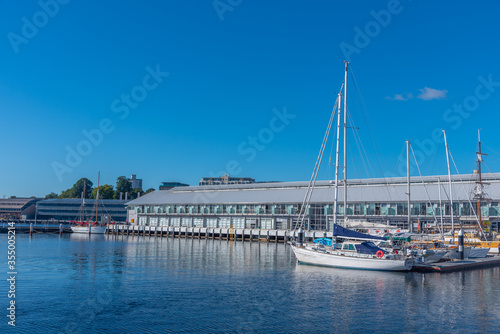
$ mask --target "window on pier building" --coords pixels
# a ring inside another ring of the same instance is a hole
[[[224,205],[224,213],[230,214],[234,214],[236,213],[236,209],[235,205]]]
[[[397,209],[397,205],[394,203],[389,203],[391,204],[387,204],[387,209],[388,215],[394,216],[395,214],[396,216]]]
[[[421,216],[427,215],[427,203],[421,203],[420,208],[420,209],[419,215],[423,215]]]
[[[366,208],[366,215],[375,215],[375,203],[367,203],[365,204]]]
[[[489,207],[489,216],[499,216],[499,203],[497,202],[491,202],[490,206]]]
[[[383,216],[387,216],[388,214],[388,204],[386,203],[382,203],[380,209],[380,214]]]
[[[191,214],[195,214],[199,213],[199,206],[197,205],[190,205],[189,208],[189,213]]]
[[[337,211],[338,215],[344,215],[344,204],[337,204]]]
[[[473,207],[469,204],[471,203],[465,202],[467,203],[463,203],[462,212],[462,214],[460,215],[467,216],[473,216],[476,209],[475,207],[473,212]]]
[[[300,210],[299,209],[299,205],[297,204],[287,204],[287,214],[291,215],[296,214],[298,214]]]
[[[267,210],[269,206],[267,205],[258,205],[257,204],[255,213],[258,214],[266,214],[268,213]]]
[[[401,216],[403,215],[407,215],[407,204],[403,203],[398,203],[397,206],[397,212],[396,214]]]
[[[488,217],[489,215],[489,203],[485,202],[481,203],[481,215],[484,217]]]

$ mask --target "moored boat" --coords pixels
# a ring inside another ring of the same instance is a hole
[[[105,225],[94,225],[90,227],[80,222],[80,223],[71,226],[71,229],[73,233],[77,233],[96,234],[104,234],[106,231],[107,226]]]
[[[331,242],[311,243],[292,243],[292,250],[300,263],[330,267],[351,269],[390,271],[408,271],[412,268],[414,261],[412,256],[408,256],[403,253],[392,253],[377,246],[372,242],[386,239],[361,233],[347,229],[335,224],[333,227],[333,235],[335,239],[340,238],[346,240],[342,243],[340,249],[334,246],[338,244],[329,238]]]
[[[106,224],[98,222],[98,210],[99,192],[99,188],[100,172],[98,175],[98,187],[96,196],[95,209],[96,215],[95,222],[89,222],[85,221],[85,215],[84,217],[85,209],[85,195],[86,183],[84,183],[83,191],[82,195],[81,214],[81,221],[74,221],[70,227],[73,233],[99,234],[105,234],[107,226]]]
[[[388,271],[410,271],[413,265],[413,258],[405,256],[401,254],[391,254],[379,248],[370,242],[364,241],[345,241],[342,245],[341,249],[328,248],[323,246],[305,244],[305,245],[292,244],[292,248],[296,257],[300,263],[305,264],[315,265],[338,268],[367,270]]]

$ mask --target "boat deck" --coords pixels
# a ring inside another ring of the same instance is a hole
[[[487,267],[500,266],[500,256],[494,256],[485,258],[471,259],[459,260],[444,262],[428,264],[419,264],[413,266],[412,271],[423,272],[448,272],[459,271],[482,268]]]

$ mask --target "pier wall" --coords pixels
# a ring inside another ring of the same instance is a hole
[[[124,235],[139,235],[157,237],[190,238],[201,239],[214,239],[257,242],[280,242],[282,243],[295,238],[297,235],[297,231],[269,229],[268,230],[260,229],[230,228],[185,227],[159,226],[129,225],[115,225],[108,226],[107,234]],[[333,237],[332,232],[318,231],[305,231],[305,240],[310,241],[317,238],[326,237]]]

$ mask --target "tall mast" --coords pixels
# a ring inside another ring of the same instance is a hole
[[[98,172],[98,183],[96,195],[96,205],[95,209],[96,213],[96,227],[98,224],[98,204],[99,194],[100,176],[100,172]],[[91,232],[91,225],[89,225],[89,235]]]
[[[408,224],[410,233],[414,232],[413,231],[413,227],[411,221],[411,208],[410,189],[411,189],[410,184],[410,141],[408,140],[406,141],[407,155],[407,190],[408,200],[407,204],[408,210],[407,208],[408,214]]]
[[[439,205],[441,229],[441,237],[444,242],[444,237],[443,232],[444,234],[443,225],[443,212],[442,208],[441,191],[440,179],[438,176],[438,189]]]
[[[344,148],[344,162],[343,167],[344,181],[344,227],[347,220],[347,108],[346,104],[347,98],[347,86],[348,62],[344,60],[345,64],[345,68],[344,91],[344,144],[343,142]]]
[[[83,223],[84,222],[84,218],[85,212],[84,213],[85,207],[85,200],[86,186],[86,182],[84,182],[84,185],[82,195],[82,209],[81,220],[79,220]]]
[[[474,197],[477,201],[478,222],[480,230],[482,231],[482,223],[481,206],[481,202],[485,197],[482,179],[481,162],[482,164],[482,156],[487,154],[482,153],[481,149],[480,130],[478,130],[478,151],[476,152],[477,156],[477,169],[478,179],[476,182],[475,192]]]
[[[339,148],[340,134],[341,116],[340,112],[341,112],[340,108],[341,102],[342,92],[339,92],[338,97],[338,102],[337,121],[337,125],[336,148],[336,152],[335,175],[335,182],[334,205],[334,224],[337,224],[337,212],[338,192],[338,187],[339,165]]]
[[[453,204],[452,185],[451,180],[451,176],[449,158],[449,149],[447,144],[447,140],[445,130],[441,130],[443,131],[446,150],[447,168],[448,172],[449,190],[450,206],[451,228],[452,244],[454,244],[454,221]]]

